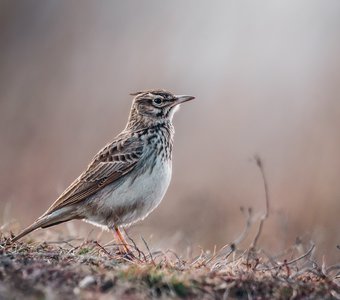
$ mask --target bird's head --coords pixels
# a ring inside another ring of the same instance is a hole
[[[167,91],[163,90],[149,90],[130,94],[135,97],[134,98],[131,110],[129,122],[142,121],[148,123],[159,123],[169,121],[171,122],[174,114],[178,109],[180,104],[190,100],[192,100],[196,97],[191,96],[181,95],[175,95]]]

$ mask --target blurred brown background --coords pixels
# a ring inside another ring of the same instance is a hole
[[[145,221],[128,230],[134,237],[144,236],[156,247],[184,249],[188,246],[210,248],[232,241],[243,228],[244,218],[238,208],[252,206],[256,214],[264,211],[263,186],[259,172],[251,159],[255,153],[263,157],[271,195],[271,211],[261,239],[263,247],[277,251],[294,243],[297,236],[317,242],[319,255],[325,255],[329,261],[340,258],[336,245],[340,243],[340,7],[339,0],[239,1],[54,1],[50,0],[26,1],[0,0],[0,205],[3,223],[18,220],[23,227],[39,216],[86,166],[94,154],[117,134],[125,125],[131,102],[130,92],[148,88],[165,88],[180,94],[193,94],[198,100],[184,105],[175,118],[176,131],[173,182],[161,206]],[[93,228],[84,224],[81,235],[86,237]],[[74,224],[57,226],[56,230],[75,228]]]

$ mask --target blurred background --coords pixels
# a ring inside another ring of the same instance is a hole
[[[184,105],[175,117],[176,132],[172,184],[160,207],[146,219],[127,230],[134,237],[144,236],[154,248],[173,248],[178,250],[219,247],[234,240],[242,230],[245,219],[239,207],[252,207],[255,215],[264,213],[264,191],[260,173],[252,159],[255,153],[263,159],[270,191],[271,211],[259,243],[265,249],[279,251],[294,243],[297,237],[317,242],[317,254],[330,262],[340,259],[340,252],[336,247],[340,242],[340,0],[238,1],[155,1],[104,1],[0,0],[0,198],[1,220],[3,224],[16,224],[15,230],[28,225],[45,210],[56,198],[85,168],[96,152],[124,128],[131,104],[130,92],[151,88],[164,88],[179,94],[193,94],[198,100]],[[79,222],[54,227],[58,231],[76,232],[83,237],[98,237],[100,230]],[[47,235],[41,231],[35,235]]]

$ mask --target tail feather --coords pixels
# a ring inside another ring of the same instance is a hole
[[[70,209],[62,209],[62,211],[58,210],[50,214],[42,216],[12,239],[11,242],[15,242],[35,230],[39,228],[45,228],[59,224],[73,219],[77,219],[81,218],[74,212],[70,211]]]

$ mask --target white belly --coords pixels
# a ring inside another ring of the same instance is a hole
[[[121,185],[115,188],[111,185],[108,185],[89,199],[88,205],[94,205],[87,215],[86,220],[97,225],[103,225],[108,227],[131,224],[146,217],[152,210],[156,208],[163,198],[170,183],[172,171],[171,162],[164,162],[159,159],[151,172],[151,168],[133,180],[129,178]]]

